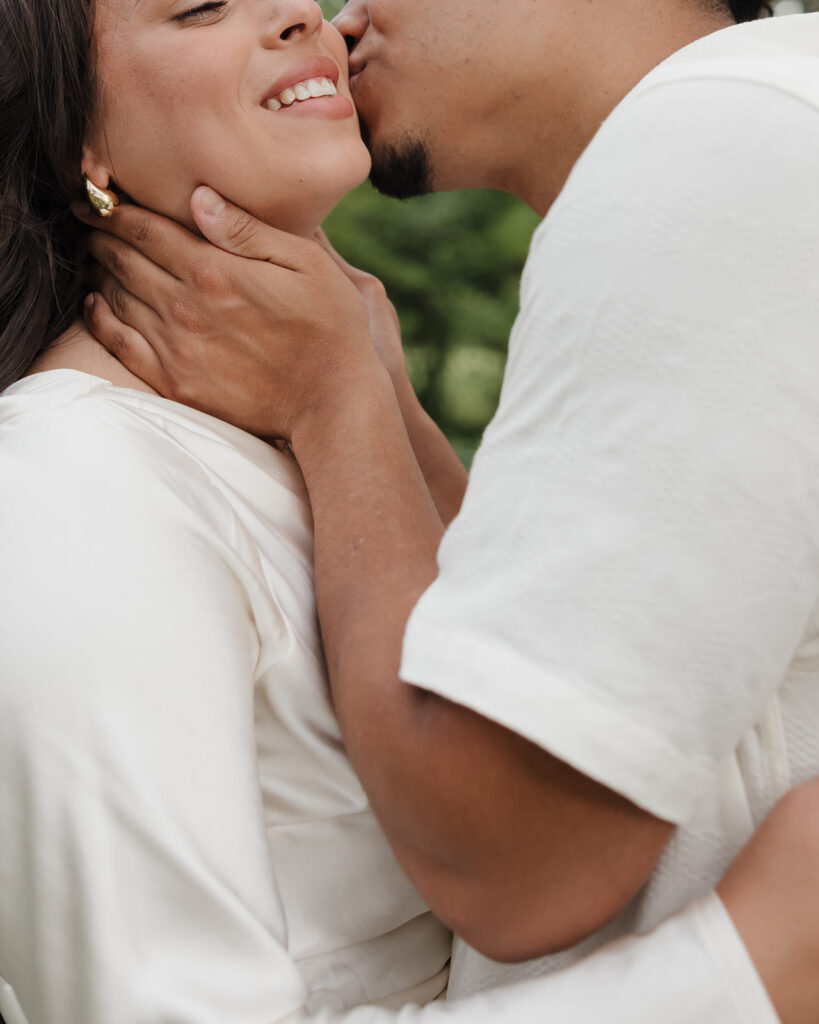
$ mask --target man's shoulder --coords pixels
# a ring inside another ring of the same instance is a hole
[[[819,13],[775,18],[738,25],[710,34],[685,47],[656,67],[614,108],[578,160],[560,195],[533,236],[529,263],[559,235],[554,229],[570,207],[594,205],[596,215],[608,215],[614,206],[627,204],[632,211],[644,207],[644,189],[651,191],[651,178],[661,174],[670,194],[683,184],[705,196],[702,185],[724,175],[763,178],[764,164],[777,164],[778,185],[773,194],[779,196],[786,173],[805,165],[805,139],[819,136],[819,17]],[[795,180],[790,180],[788,190],[797,188]],[[589,211],[586,218],[597,222]]]
[[[613,109],[577,162],[562,191],[533,240],[534,253],[569,208],[600,206],[599,216],[623,208],[630,214],[643,209],[660,184],[657,200],[681,215],[692,210],[691,197],[725,205],[726,197],[713,185],[723,180],[731,186],[731,206],[744,199],[753,200],[757,218],[775,219],[786,193],[815,193],[812,175],[808,181],[803,172],[819,141],[819,13],[736,25],[697,40],[656,67]],[[740,178],[750,187],[734,195],[732,182]],[[764,211],[757,202],[761,195],[767,196]],[[777,187],[770,188],[772,175]]]
[[[732,29],[701,40],[656,69],[610,114],[575,166],[563,190],[533,237],[522,286],[522,307],[527,310],[546,296],[556,310],[555,294],[574,318],[580,306],[596,306],[604,296],[618,295],[622,309],[635,284],[666,275],[655,289],[656,299],[668,303],[670,294],[684,294],[683,279],[697,277],[708,264],[712,280],[724,280],[738,271],[744,287],[769,294],[772,267],[789,267],[789,289],[810,288],[813,262],[804,255],[819,251],[819,207],[815,200],[815,168],[819,160],[819,15],[778,19]],[[816,55],[809,52],[808,39],[815,39]]]
[[[730,81],[768,87],[792,96],[819,108],[819,13],[760,20],[736,25],[706,36],[679,50],[649,73],[623,102],[626,106],[654,88],[675,84]]]

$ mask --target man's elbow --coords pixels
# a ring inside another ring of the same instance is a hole
[[[475,891],[456,907],[451,905],[442,909],[448,924],[462,939],[483,955],[499,962],[515,963],[559,952],[575,945],[592,935],[607,924],[628,905],[639,889],[619,891],[593,886],[566,884],[557,891],[552,890],[543,898],[533,898],[524,902],[503,902],[487,888]]]
[[[496,856],[457,878],[438,876],[423,887],[430,906],[460,937],[485,956],[501,962],[518,962],[568,949],[597,932],[629,905],[648,879],[673,831],[673,825],[653,819],[637,842],[608,845],[578,843],[573,856],[550,856],[543,848],[534,865],[528,856],[516,864]]]

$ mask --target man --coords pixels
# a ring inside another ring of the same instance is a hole
[[[195,309],[209,339],[209,379],[202,379],[181,328],[149,341],[161,353],[161,373],[142,340],[112,322],[108,304],[98,300],[90,319],[96,334],[154,387],[264,433],[288,438],[304,472],[315,515],[317,593],[334,699],[351,757],[401,863],[430,904],[468,943],[497,961],[519,960],[587,943],[538,967],[564,965],[612,934],[650,927],[713,883],[779,794],[819,769],[819,705],[813,678],[819,574],[815,481],[819,467],[819,363],[815,354],[819,212],[813,184],[819,153],[819,27],[814,16],[731,28],[733,16],[718,3],[675,0],[660,5],[477,0],[353,0],[337,21],[349,42],[353,93],[368,131],[377,182],[402,196],[431,188],[492,187],[514,192],[547,218],[533,239],[499,412],[478,454],[462,511],[440,544],[454,492],[438,440],[404,423],[394,386],[370,347],[360,301],[324,254],[255,224],[203,191],[193,205],[204,235],[237,254],[289,268],[286,273],[213,256],[222,284],[213,295],[175,294],[175,309]],[[452,967],[456,994],[515,976],[461,945]],[[161,225],[141,214],[110,227],[156,254]],[[228,313],[237,291],[255,312],[241,332]],[[110,277],[101,289],[127,323],[128,301]],[[109,268],[122,251],[98,238],[92,249]]]

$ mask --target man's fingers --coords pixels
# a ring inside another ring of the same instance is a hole
[[[84,317],[86,325],[94,337],[128,369],[150,386],[161,393],[164,389],[165,376],[161,361],[153,348],[144,337],[131,327],[121,322],[114,314],[103,295],[95,293],[87,298],[84,305]]]
[[[104,219],[96,216],[83,204],[72,204],[72,211],[77,218],[90,227],[116,237],[133,246],[154,263],[179,279],[185,278],[207,250],[207,243],[176,222],[145,209],[124,203],[117,207],[113,215]]]
[[[177,283],[176,277],[146,257],[134,247],[118,238],[100,231],[94,231],[87,238],[87,251],[104,268],[129,292],[140,299],[161,317],[159,298],[167,292],[169,286]]]
[[[313,237],[316,242],[346,274],[351,270],[355,269],[340,256],[334,248],[323,229],[319,228],[314,233]]]
[[[153,310],[122,286],[119,281],[106,271],[100,269],[93,277],[97,292],[101,293],[114,316],[124,325],[133,329],[143,335],[149,336],[156,331],[158,324],[158,316]]]
[[[372,275],[354,266],[344,259],[334,248],[323,229],[319,228],[314,233],[313,238],[316,242],[330,257],[352,283],[361,291],[370,282],[376,280]]]
[[[238,207],[228,202],[210,188],[202,186],[194,192],[191,203],[191,211],[198,228],[210,242],[229,253],[247,258],[269,262],[288,270],[299,271],[304,269],[309,260],[313,246],[307,240],[269,226]]]

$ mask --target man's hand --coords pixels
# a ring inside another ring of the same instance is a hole
[[[335,250],[323,230],[318,230],[314,237],[354,285],[366,303],[369,319],[370,336],[379,358],[389,373],[399,399],[410,385],[406,370],[406,363],[402,343],[400,323],[396,310],[379,278],[353,266],[343,259]]]
[[[328,388],[336,400],[349,382],[351,400],[361,393],[366,375],[379,374],[374,352],[389,375],[411,444],[441,519],[447,524],[459,510],[466,485],[466,473],[455,452],[418,402],[407,374],[397,315],[380,280],[347,264],[320,231],[312,242],[274,230],[203,188],[193,195],[192,212],[207,242],[170,220],[131,206],[120,206],[115,216],[103,222],[79,206],[76,214],[94,229],[88,247],[101,266],[94,304],[86,307],[86,322],[92,334],[135,374],[165,397],[194,406],[264,437],[292,437],[294,422],[326,399]]]
[[[381,372],[370,338],[370,313],[360,287],[318,241],[302,239],[269,227],[202,187],[193,195],[191,211],[204,238],[198,238],[180,225],[143,209],[124,205],[104,223],[85,211],[76,213],[95,230],[89,238],[89,251],[102,267],[93,306],[86,306],[86,319],[91,332],[130,370],[165,397],[192,405],[262,436],[291,438],[296,423],[327,398],[348,386],[354,391],[365,375]]]

